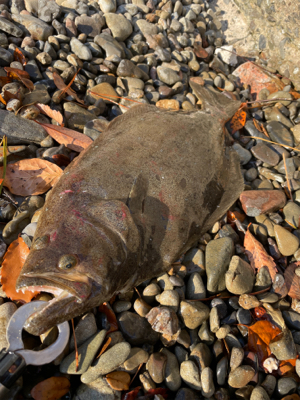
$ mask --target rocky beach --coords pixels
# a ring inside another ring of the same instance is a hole
[[[29,366],[15,384],[10,396],[11,400],[113,400],[156,399],[195,400],[199,399],[300,400],[300,98],[296,57],[288,47],[292,45],[287,39],[276,52],[270,44],[269,34],[257,33],[237,44],[232,36],[233,26],[225,27],[224,23],[230,2],[195,0],[62,0],[0,0],[0,137],[6,136],[8,148],[1,147],[0,162],[12,167],[23,160],[43,160],[62,171],[75,160],[83,148],[103,134],[111,121],[141,103],[148,104],[174,112],[191,112],[201,108],[202,102],[190,86],[193,82],[242,103],[237,126],[230,120],[225,125],[231,145],[238,155],[244,180],[244,190],[230,210],[173,265],[169,272],[150,280],[127,292],[119,294],[108,303],[74,319],[76,344],[72,333],[65,351],[51,363],[40,367]],[[21,238],[29,249],[49,190],[55,184],[53,175],[47,188],[37,194],[25,176],[21,193],[5,183],[0,199],[1,257],[7,259],[10,247]],[[7,347],[6,330],[9,319],[22,303],[11,297],[4,286],[0,290],[0,349]],[[56,341],[58,329],[54,328],[39,337],[24,332],[23,339],[27,349],[41,349]],[[56,128],[61,136],[62,125],[80,134],[77,147],[52,132]],[[277,19],[276,7],[268,13],[263,3],[262,12],[272,30]],[[237,10],[237,26],[244,24],[243,8]],[[34,299],[50,301],[53,295],[41,292]],[[64,379],[65,387],[59,391],[55,378]],[[50,386],[42,386],[48,380]]]

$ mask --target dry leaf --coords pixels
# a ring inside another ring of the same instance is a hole
[[[12,78],[6,77],[1,76],[0,79],[0,83],[1,87],[2,87],[8,83],[11,83],[12,82]]]
[[[59,96],[59,98],[61,98],[66,92],[67,94],[70,89],[73,93],[73,89],[71,89],[71,85],[72,85],[76,77],[80,70],[80,67],[77,72],[76,72],[71,80],[67,86],[63,89],[62,90],[62,91]],[[76,93],[75,90],[74,93]]]
[[[242,103],[240,107],[236,112],[232,118],[230,124],[231,130],[232,128],[232,134],[239,130],[239,129],[243,128],[246,122],[246,117],[247,115],[243,108],[246,106],[246,103]]]
[[[52,377],[39,383],[31,390],[30,394],[34,400],[57,400],[69,392],[70,382],[67,378],[63,377]]]
[[[80,99],[75,91],[66,85],[61,77],[57,72],[53,70],[52,75],[53,73],[53,78],[54,82],[58,89],[62,90],[62,91],[67,93],[71,96],[75,98],[77,102],[84,104],[84,101]]]
[[[106,302],[99,306],[99,311],[105,314],[110,325],[110,329],[107,332],[107,334],[118,330],[118,326],[116,317],[114,312],[109,304]]]
[[[277,272],[277,268],[275,263],[272,257],[268,255],[262,244],[258,241],[255,238],[250,232],[248,228],[245,235],[244,242],[245,252],[253,268],[259,271],[262,267],[266,266],[268,269],[273,282]]]
[[[295,98],[293,99],[300,99],[300,93],[293,90],[290,90],[289,93],[293,95],[292,96]]]
[[[107,374],[106,377],[107,382],[111,387],[111,388],[118,391],[127,390],[129,389],[130,380],[131,380],[129,373],[121,371],[117,371]]]
[[[26,59],[24,55],[23,54],[20,49],[16,48],[14,52],[14,60],[20,62],[23,66],[26,65]]]
[[[33,90],[34,90],[34,84],[31,82],[29,74],[25,71],[17,69],[18,68],[5,67],[4,70],[6,71],[9,78],[20,80],[28,89]]]
[[[282,332],[276,325],[267,320],[262,320],[257,322],[250,326],[242,325],[248,327],[248,349],[253,352],[257,355],[260,366],[262,366],[264,360],[270,356],[271,352],[269,348],[269,345],[272,340]]]
[[[75,151],[80,152],[87,148],[93,141],[92,139],[85,135],[74,130],[69,129],[64,127],[48,124],[38,123],[46,130],[49,135],[55,139],[58,143],[63,144],[68,148]]]
[[[135,400],[141,387],[139,387],[141,386],[137,387],[131,391],[127,393],[126,393],[124,397],[122,397],[122,400]]]
[[[27,256],[30,250],[24,241],[20,236],[19,238],[12,242],[9,247],[5,255],[2,263],[1,274],[1,278],[2,288],[6,294],[11,300],[15,300],[23,302],[30,302],[32,298],[36,296],[39,292],[34,292],[29,291],[21,292],[16,292],[15,285],[20,273]]]
[[[7,103],[3,98],[1,94],[0,95],[0,100],[2,104],[6,105]]]
[[[57,165],[42,159],[35,158],[31,159],[24,159],[12,164],[7,164],[6,175],[4,181],[4,185],[14,194],[22,196],[37,195],[45,193],[48,190],[56,183],[63,172]],[[3,166],[0,169],[0,177],[3,172]]]
[[[34,105],[44,114],[53,119],[57,122],[59,123],[59,125],[63,126],[63,118],[62,114],[58,111],[52,109],[47,105],[40,103],[38,103]]]
[[[278,368],[278,372],[280,376],[286,375],[289,374],[289,375],[295,373],[295,367],[297,358],[294,359],[286,360],[280,362]]]
[[[288,295],[292,298],[294,298],[300,300],[300,278],[299,276],[295,274],[295,270],[300,267],[300,262],[296,262],[294,263],[289,265],[286,269],[284,273],[284,275],[286,286],[288,290]]]

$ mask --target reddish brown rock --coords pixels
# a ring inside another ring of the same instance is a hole
[[[233,73],[233,75],[238,76],[240,85],[250,85],[251,93],[257,95],[262,89],[266,88],[272,93],[282,89],[283,85],[281,81],[272,74],[270,74],[254,64],[250,62],[246,62],[238,67]]]
[[[253,217],[263,214],[277,211],[281,208],[286,204],[286,197],[283,191],[277,190],[250,190],[248,191],[244,191],[240,196],[240,200],[242,204],[243,209],[246,214]]]

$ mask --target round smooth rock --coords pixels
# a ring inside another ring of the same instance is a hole
[[[168,389],[172,391],[176,391],[180,388],[181,384],[181,380],[179,366],[177,358],[173,353],[164,348],[160,351],[167,357],[167,359],[165,371],[165,383]]]
[[[186,327],[190,329],[194,329],[198,327],[205,321],[208,319],[210,311],[208,306],[207,306],[201,302],[194,302],[182,301],[180,304],[179,314],[181,317]]]
[[[140,365],[140,364],[145,363],[148,361],[149,355],[146,351],[138,347],[133,347],[135,348],[132,348],[128,357],[126,361],[125,361],[123,365],[126,371],[132,371]]]
[[[165,378],[165,373],[167,358],[166,354],[165,354],[161,352],[156,352],[152,354],[151,354],[147,363],[147,369],[153,381],[158,384],[163,382]]]
[[[289,231],[281,226],[279,225],[275,225],[274,228],[275,237],[278,248],[280,252],[283,256],[290,256],[294,254],[297,250],[299,247],[299,239]]]
[[[236,388],[240,388],[247,385],[252,379],[253,378],[255,374],[255,370],[250,366],[246,365],[243,365],[239,367],[230,372],[228,379],[228,383],[231,387]]]
[[[237,256],[233,256],[229,265],[228,270],[225,275],[225,282],[227,290],[232,293],[240,295],[242,294],[251,293],[253,288],[255,277],[253,269],[248,263]]]
[[[76,326],[75,331],[76,340],[78,348],[82,344],[88,339],[92,336],[96,334],[97,330],[97,326],[94,314],[92,313],[88,313],[83,316],[80,320]],[[70,339],[70,351],[74,350],[75,349],[74,340],[74,335],[72,335]]]
[[[278,379],[277,387],[277,391],[281,398],[288,395],[295,393],[297,388],[297,383],[293,378],[289,377],[285,378],[282,378]]]
[[[183,381],[191,388],[195,390],[201,390],[200,374],[197,365],[192,361],[185,361],[181,363],[180,368],[180,375]]]
[[[253,389],[253,390],[250,397],[250,400],[270,400],[270,398],[269,396],[263,387],[259,386],[258,386]]]
[[[202,395],[206,398],[210,398],[214,394],[215,390],[215,388],[213,380],[213,372],[211,368],[207,367],[203,369],[201,373],[201,383],[202,387],[201,391]]]

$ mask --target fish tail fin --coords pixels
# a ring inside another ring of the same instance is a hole
[[[218,117],[222,121],[225,123],[234,115],[239,108],[242,102],[236,100],[232,100],[223,93],[219,93],[210,89],[190,80],[189,84],[197,98],[201,101],[202,105],[204,111],[209,112],[214,116]]]

